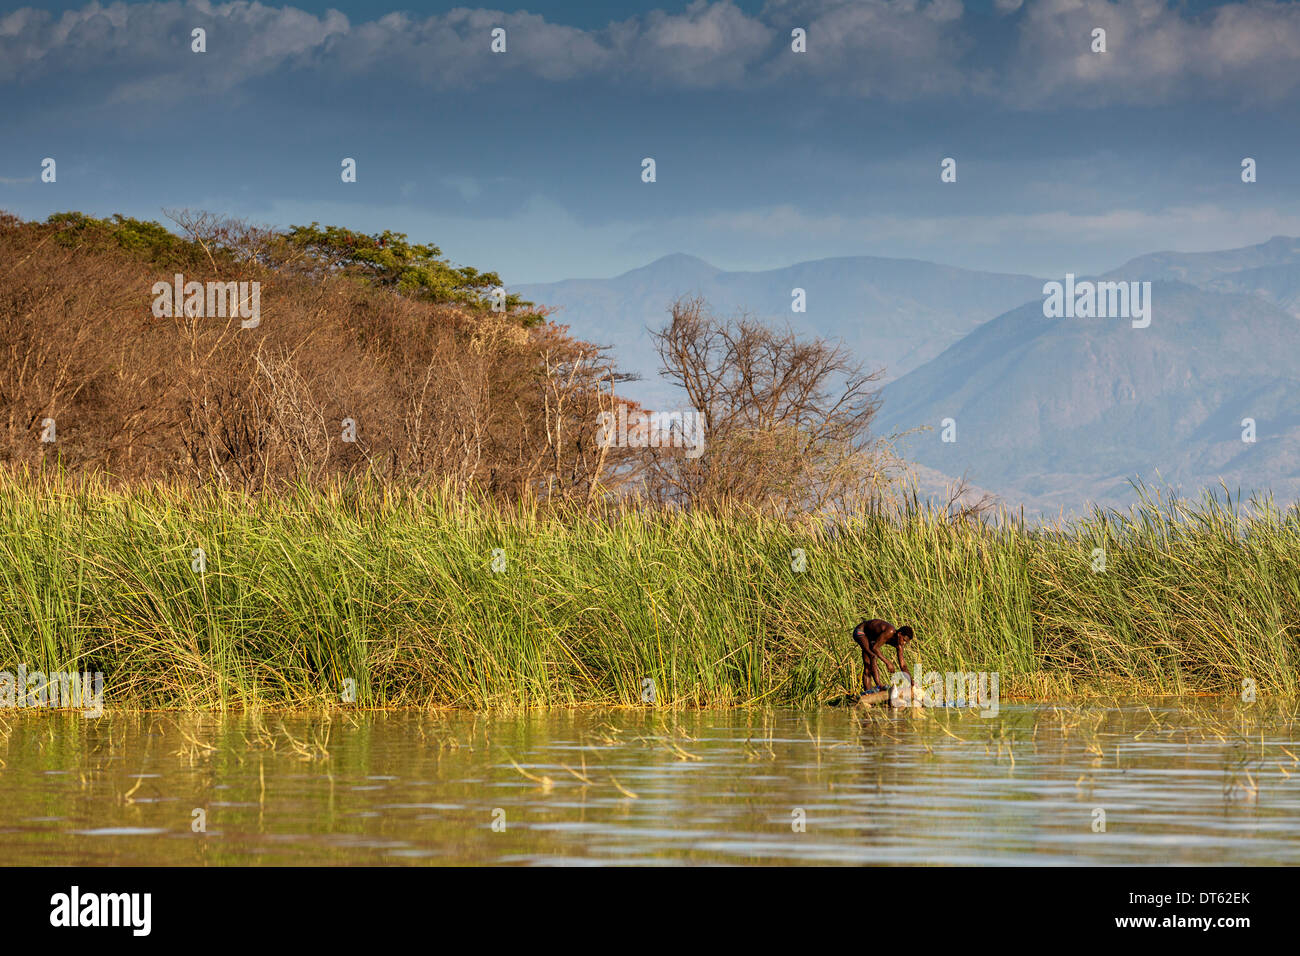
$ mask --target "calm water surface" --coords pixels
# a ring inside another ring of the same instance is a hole
[[[1073,706],[1005,705],[994,719],[959,710],[854,712],[848,709],[678,712],[610,711],[500,717],[402,712],[323,716],[107,715],[98,720],[32,711],[0,711],[0,859],[7,864],[624,864],[628,863],[821,864],[1300,864],[1300,722],[1293,708],[1150,701]]]

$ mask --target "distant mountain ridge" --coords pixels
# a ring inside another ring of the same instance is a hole
[[[676,253],[610,279],[577,279],[511,288],[529,300],[561,308],[553,320],[568,325],[577,336],[612,347],[622,369],[642,374],[643,381],[627,387],[625,393],[654,406],[678,402],[680,397],[658,376],[658,362],[648,329],[665,325],[672,302],[683,296],[703,296],[720,316],[744,310],[767,322],[786,322],[803,332],[843,341],[871,369],[884,367],[887,381],[935,356],[982,323],[1038,294],[1043,280],[1031,276],[978,272],[909,259],[843,257],[809,261],[763,271],[727,271],[692,256]],[[806,313],[792,312],[792,289],[805,289]]]
[[[1107,274],[1107,278],[1120,276],[1184,282],[1211,291],[1259,296],[1300,318],[1300,239],[1276,235],[1266,242],[1253,246],[1219,252],[1193,253],[1159,252],[1138,257]]]
[[[1236,275],[1279,267],[1293,267],[1300,263],[1300,239],[1282,236],[1276,236],[1267,241],[1253,246],[1215,252],[1190,253],[1160,252],[1143,255],[1129,261],[1112,272],[1138,275],[1151,280],[1159,279],[1184,282],[1206,288],[1212,288],[1216,283]]]
[[[657,360],[644,327],[664,324],[670,303],[680,295],[701,295],[722,315],[744,308],[766,321],[788,322],[798,330],[844,341],[870,367],[887,368],[879,432],[930,429],[904,438],[899,450],[926,472],[927,484],[962,475],[1033,515],[1080,512],[1090,501],[1121,506],[1132,500],[1131,478],[1171,484],[1193,493],[1223,481],[1233,490],[1271,489],[1280,501],[1300,500],[1300,239],[1278,236],[1257,245],[1212,253],[1147,253],[1095,278],[1152,282],[1151,327],[1134,329],[1126,319],[1045,319],[1043,283],[1064,278],[975,272],[913,260],[855,257],[818,260],[757,272],[726,271],[688,254],[668,256],[614,278],[577,280],[518,288],[528,299],[564,308],[555,318],[584,338],[615,346],[621,366],[647,376],[632,396],[665,407],[681,401],[657,376]],[[790,312],[791,289],[806,289],[808,313]],[[941,442],[942,422],[955,422],[957,442]],[[1241,441],[1247,418],[1254,421],[1255,442]]]
[[[1300,285],[1300,241],[1280,236],[1259,245],[1223,253],[1159,253],[1132,260],[1104,277],[1152,282],[1153,318],[1149,328],[1135,329],[1124,319],[1046,319],[1040,297],[991,321],[937,357],[885,388],[882,420],[899,429],[932,426],[934,431],[907,439],[903,455],[946,474],[966,474],[1012,503],[1040,513],[1080,510],[1088,500],[1119,506],[1131,500],[1130,477],[1168,483],[1192,492],[1224,482],[1233,490],[1271,489],[1281,501],[1300,498],[1300,321],[1295,295]],[[940,425],[949,417],[956,424],[957,442],[941,442]],[[1255,442],[1242,441],[1246,419],[1254,420]]]

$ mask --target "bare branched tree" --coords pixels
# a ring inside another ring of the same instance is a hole
[[[871,436],[871,425],[880,405],[875,385],[882,371],[867,372],[843,345],[800,337],[794,330],[769,327],[747,316],[722,320],[712,315],[703,299],[681,299],[672,306],[670,322],[654,336],[664,377],[678,385],[703,418],[707,451],[696,459],[661,449],[647,451],[652,463],[648,487],[657,495],[703,507],[732,501],[782,513],[850,509],[878,497],[888,482],[893,459],[887,444]]]

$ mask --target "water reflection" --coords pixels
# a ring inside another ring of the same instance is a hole
[[[1300,863],[1300,764],[1295,707],[1153,702],[1104,702],[1084,707],[1005,704],[996,719],[961,710],[893,711],[564,712],[513,717],[405,712],[339,715],[107,715],[101,718],[13,711],[0,714],[0,849],[9,864],[836,863],[1010,864],[1135,863]]]

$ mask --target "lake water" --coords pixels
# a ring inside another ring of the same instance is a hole
[[[0,856],[6,864],[755,864],[1078,864],[1083,863],[1300,864],[1300,725],[1293,707],[1152,701],[1070,706],[1004,704],[996,718],[965,710],[855,712],[849,709],[742,711],[580,711],[521,716],[448,715],[414,712],[296,715],[110,714],[96,720],[54,712],[0,711]]]

